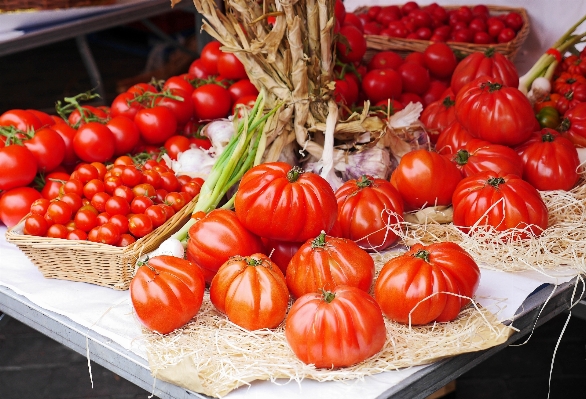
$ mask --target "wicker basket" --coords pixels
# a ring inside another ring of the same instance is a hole
[[[0,0],[0,12],[8,12],[24,10],[42,10],[63,9],[88,6],[100,6],[114,4],[117,0]]]
[[[528,14],[524,8],[517,8],[500,6],[488,5],[489,10],[491,15],[497,15],[510,12],[518,12],[522,17],[524,22],[523,26],[512,41],[500,44],[477,44],[454,42],[446,42],[461,58],[475,52],[479,51],[483,52],[492,47],[497,51],[505,55],[508,59],[513,60],[529,34],[530,26]],[[423,52],[432,42],[427,40],[405,39],[388,37],[377,35],[365,35],[368,50],[364,60],[369,61],[376,52],[390,50],[395,51],[404,56],[412,52]],[[359,14],[367,12],[368,7],[359,7],[354,13]],[[445,10],[455,9],[461,7],[461,5],[456,6],[445,6]]]
[[[197,196],[165,223],[149,234],[127,247],[119,247],[86,241],[77,241],[26,235],[22,234],[24,220],[6,232],[6,239],[20,248],[46,278],[50,278],[90,283],[119,290],[127,290],[131,280],[134,275],[135,263],[140,256],[154,250],[166,239],[181,228],[190,218],[197,201]]]

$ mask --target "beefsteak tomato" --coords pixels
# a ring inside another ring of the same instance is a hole
[[[580,103],[563,115],[562,121],[558,129],[564,137],[568,138],[576,147],[586,147],[586,103]]]
[[[513,174],[519,176],[523,176],[523,164],[519,155],[516,151],[509,147],[497,144],[493,144],[479,139],[471,139],[462,147],[458,149],[451,159],[458,167],[462,173],[464,178],[483,171],[492,171],[496,173]]]

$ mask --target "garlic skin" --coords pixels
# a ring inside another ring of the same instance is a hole
[[[204,126],[201,132],[201,134],[209,138],[212,144],[213,150],[217,157],[224,149],[229,142],[231,138],[235,133],[235,129],[233,121],[229,119],[219,119],[211,122]]]
[[[202,149],[193,145],[192,148],[178,154],[177,160],[170,160],[171,164],[171,168],[175,173],[177,175],[187,175],[191,177],[200,177],[205,180],[209,174],[215,162],[215,154],[211,151]]]
[[[391,157],[388,149],[375,146],[365,150],[351,154],[346,159],[346,163],[336,163],[335,167],[342,172],[342,179],[345,181],[352,179],[357,179],[364,175],[368,175],[376,178],[389,179],[393,166],[391,162]]]

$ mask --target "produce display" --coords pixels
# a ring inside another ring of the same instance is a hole
[[[131,299],[138,319],[153,342],[191,342],[185,337],[198,335],[201,354],[229,335],[275,345],[298,371],[284,374],[320,379],[353,378],[369,373],[369,362],[376,362],[375,372],[419,364],[483,345],[460,343],[419,357],[409,365],[393,334],[437,333],[456,328],[486,328],[487,346],[504,342],[511,332],[474,303],[482,266],[511,271],[531,266],[545,270],[563,263],[573,265],[586,254],[582,230],[586,193],[578,148],[586,146],[586,51],[565,54],[585,36],[573,34],[579,22],[522,78],[511,60],[494,48],[463,55],[450,48],[449,42],[495,45],[513,41],[526,25],[519,12],[492,14],[486,5],[446,8],[436,5],[376,6],[351,14],[339,0],[324,8],[303,0],[295,4],[267,3],[264,9],[240,0],[226,2],[232,13],[217,13],[213,0],[195,0],[195,6],[205,19],[204,29],[214,37],[185,73],[162,81],[137,84],[103,107],[87,105],[96,95],[90,92],[57,102],[56,116],[35,110],[8,110],[0,116],[0,220],[9,228],[8,239],[25,248],[27,237],[119,248],[134,248],[140,240],[156,236],[163,245],[133,254],[136,268],[128,278]],[[366,38],[370,35],[432,41],[424,50],[404,54],[391,50],[371,51]],[[209,395],[220,396],[246,381],[268,377],[264,369],[214,388],[215,358],[207,367],[194,361]],[[551,93],[530,85],[543,79],[551,83]],[[447,220],[429,216],[449,208]],[[564,239],[564,231],[575,227],[573,239]],[[188,216],[180,222],[172,218],[180,212]],[[422,217],[424,222],[412,223],[410,216]],[[164,364],[167,355],[151,356]],[[78,272],[69,279],[84,281]]]

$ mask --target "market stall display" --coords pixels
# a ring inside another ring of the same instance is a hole
[[[73,248],[94,257],[93,246],[128,254],[124,284],[130,282],[134,310],[143,324],[144,346],[154,377],[218,398],[256,380],[288,380],[347,381],[401,368],[428,364],[445,357],[489,348],[505,343],[515,330],[477,302],[476,291],[484,269],[508,273],[536,270],[547,275],[566,264],[574,277],[584,272],[584,187],[578,162],[572,184],[565,190],[539,190],[524,180],[527,151],[521,147],[540,128],[532,102],[521,89],[513,64],[496,49],[470,53],[460,61],[449,46],[440,49],[447,68],[439,70],[432,54],[415,51],[403,57],[366,58],[366,40],[357,30],[340,2],[269,3],[266,8],[236,0],[225,4],[233,12],[222,15],[210,0],[194,2],[207,21],[204,28],[217,39],[187,73],[174,80],[139,84],[125,92],[108,108],[94,108],[68,98],[56,118],[39,112],[13,110],[0,116],[4,139],[0,155],[16,148],[28,149],[39,131],[66,124],[72,129],[59,163],[63,163],[68,145],[78,159],[67,165],[71,174],[43,204],[36,202],[23,212],[24,219],[5,234],[42,270],[45,248],[64,245],[59,264],[71,257]],[[161,221],[160,230],[140,231],[133,220],[145,209],[141,222],[154,224],[155,213],[146,215],[146,204],[132,204],[139,196],[174,209],[175,218]],[[462,166],[496,147],[505,147],[524,169],[510,173],[496,160],[482,163],[483,171]],[[354,202],[360,212],[341,213],[349,200],[346,183],[353,187],[351,197],[385,191],[396,204],[373,209]],[[448,122],[433,124],[438,136],[431,139],[421,113],[438,100],[454,109]],[[154,249],[170,236],[189,260],[170,266]],[[178,187],[202,178],[187,199],[172,190],[163,176],[174,176]],[[74,202],[67,187],[79,180],[79,205],[64,216],[64,206]],[[124,156],[120,147],[129,142],[132,130],[132,151],[141,150],[143,162]],[[478,73],[479,63],[504,66],[505,75]],[[7,193],[29,184],[9,177],[0,182]],[[251,98],[226,77],[232,77],[257,89]],[[36,154],[37,171],[54,172],[59,165],[48,165]],[[388,86],[385,92],[368,85],[369,74]],[[277,264],[269,258],[281,244],[288,246]],[[84,209],[95,216],[95,225],[81,223]],[[119,132],[110,122],[122,117],[128,129]],[[332,321],[331,308],[354,316]],[[139,240],[121,241],[123,225]],[[454,129],[465,132],[464,138],[445,139]],[[93,178],[84,174],[90,166],[104,174]],[[90,263],[74,273],[82,275],[95,271]],[[433,81],[442,89],[425,98]],[[568,145],[572,160],[579,159],[575,145]],[[555,142],[555,136],[542,131],[541,139]],[[348,229],[348,223],[366,224],[360,228]],[[384,66],[387,61],[398,63],[394,69]],[[233,66],[220,73],[224,61]],[[236,73],[244,67],[249,79]],[[187,163],[187,152],[198,158]],[[101,272],[94,284],[103,285]],[[204,294],[203,280],[211,286]],[[356,323],[362,316],[372,322]],[[454,159],[441,153],[459,154]]]

